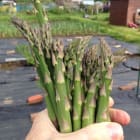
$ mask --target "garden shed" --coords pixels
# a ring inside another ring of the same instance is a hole
[[[140,0],[111,0],[110,13],[110,23],[114,25],[128,25],[128,23],[132,23],[132,22],[134,23],[135,21],[140,19]]]

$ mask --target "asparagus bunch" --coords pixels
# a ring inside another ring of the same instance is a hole
[[[113,57],[110,49],[107,45],[104,40],[100,40],[100,44],[88,48],[88,43],[91,37],[86,37],[79,39],[75,40],[66,47],[60,39],[55,40],[52,38],[50,26],[45,14],[42,8],[41,8],[39,0],[34,0],[35,5],[40,26],[36,28],[31,27],[28,23],[17,18],[12,20],[13,23],[29,42],[31,51],[35,62],[35,66],[41,82],[42,86],[46,92],[46,101],[49,117],[56,127],[60,132],[70,132],[75,131],[92,123],[100,122],[105,121],[109,121],[108,108],[109,97],[111,92],[112,80]]]
[[[85,91],[86,95],[84,104],[83,115],[83,126],[85,126],[94,122],[110,121],[108,120],[110,120],[108,112],[109,97],[111,92],[112,82],[112,77],[113,61],[113,57],[112,53],[110,49],[106,43],[102,38],[99,45],[96,45],[88,49],[85,54],[83,60],[83,72],[82,74],[84,78],[83,80],[85,84]]]
[[[83,96],[84,96],[83,90],[82,86],[83,86],[81,74],[82,72],[82,60],[84,55],[84,51],[88,44],[88,42],[90,38],[88,37],[87,37],[82,40],[80,39],[76,40],[69,45],[65,50],[65,55],[64,60],[66,68],[66,81],[68,81],[68,85],[69,89],[72,88],[72,89],[68,91],[70,95],[72,98],[72,118],[73,116],[72,120],[73,128],[74,131],[80,129],[82,125],[81,119],[82,113]]]

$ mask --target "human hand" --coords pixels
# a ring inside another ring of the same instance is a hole
[[[123,140],[123,130],[121,126],[121,125],[125,125],[129,124],[130,120],[130,116],[124,111],[123,110],[115,109],[111,108],[110,111],[111,122],[107,122],[92,124],[86,127],[74,132],[70,133],[59,133],[54,126],[51,121],[49,117],[46,109],[38,113],[33,114],[31,117],[33,121],[33,124],[31,129],[26,138],[26,140],[75,140],[73,139],[80,140],[104,140],[102,139],[109,140]],[[110,105],[111,107],[114,103],[114,101],[112,100],[110,100]]]

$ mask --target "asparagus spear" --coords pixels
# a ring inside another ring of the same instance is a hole
[[[112,63],[113,65],[111,50],[110,51],[108,47],[103,40],[101,40],[100,43],[100,57],[99,62],[101,66],[100,74],[100,78],[102,81],[100,87],[100,89],[98,99],[98,106],[97,111],[96,122],[109,121],[110,121],[108,108],[109,104],[109,98],[111,90],[110,87],[111,87],[112,79],[111,80],[112,74]]]
[[[40,2],[40,0],[34,0],[34,4],[37,11],[37,18],[40,25],[41,26],[48,21],[48,20],[47,16],[44,15],[44,11],[42,6]]]
[[[53,67],[51,61],[52,61],[51,58],[51,51],[50,53],[52,44],[52,38],[50,26],[49,24],[47,15],[46,15],[44,10],[40,2],[40,0],[34,0],[34,4],[37,12],[36,16],[40,25],[40,36],[38,36],[39,40],[40,40],[41,46],[43,48],[41,48],[43,51],[46,62],[48,66],[49,71],[50,71],[51,78],[53,81]]]
[[[63,65],[63,58],[64,56],[63,51],[63,47],[64,47],[59,40],[54,43],[52,55],[53,55],[53,61],[54,69],[55,79],[56,83],[55,81],[56,98],[56,101],[58,109],[59,114],[60,112],[59,117],[60,117],[58,121],[60,127],[60,131],[63,132],[71,132],[72,130],[72,125],[70,111],[70,105],[69,100],[67,94],[67,90],[65,81]]]
[[[48,67],[45,62],[45,61],[42,49],[41,48],[41,44],[39,39],[38,38],[40,37],[39,30],[38,32],[36,28],[36,30],[31,28],[26,22],[22,22],[21,20],[13,19],[13,22],[16,26],[23,34],[28,41],[29,41],[32,52],[35,62],[37,69],[37,71],[39,75],[44,88],[46,91],[48,95],[47,97],[46,95],[47,100],[50,100],[50,104],[49,102],[48,105],[49,107],[51,103],[51,109],[48,109],[49,114],[52,114],[51,112],[53,111],[54,115],[55,114],[53,118],[51,118],[53,122],[56,122],[56,118],[55,118],[57,114],[56,104],[54,99],[55,97],[55,93],[52,81],[50,75],[50,71],[49,73]],[[49,115],[51,116],[53,115]]]
[[[74,83],[73,100],[73,129],[74,131],[80,129],[82,125],[81,123],[82,115],[82,101],[83,103],[82,99],[83,95],[82,90],[81,72],[82,74],[82,59],[84,55],[85,48],[87,47],[89,39],[91,38],[87,37],[82,40],[78,40],[76,48],[76,53],[74,67]]]
[[[96,95],[95,97],[97,90],[97,89],[95,81],[93,77],[92,77],[90,82],[90,86],[88,90],[87,95],[84,102],[83,112],[82,119],[82,127],[84,127],[90,124],[94,123],[95,119],[94,115],[95,116],[96,100]]]
[[[97,64],[97,59],[96,55],[97,51],[97,46],[92,46],[94,47],[89,48],[84,55],[83,62],[83,77],[85,77],[84,79],[85,87],[86,91],[85,89],[86,93],[87,91],[84,104],[83,109],[84,107],[83,111],[82,122],[82,127],[84,127],[92,123],[94,123],[95,119],[96,107],[96,98],[98,90],[98,81],[99,83],[98,79]]]
[[[38,43],[39,51],[43,51],[41,52],[44,53],[44,56],[39,56],[40,60],[39,62],[40,64],[37,68],[38,73],[39,73],[42,80],[42,83],[44,87],[49,95],[46,97],[50,96],[50,99],[48,101],[48,106],[50,105],[49,103],[51,100],[51,106],[52,106],[56,116],[57,114],[57,112],[56,103],[54,99],[55,97],[55,93],[52,81],[50,80],[53,80],[53,74],[51,61],[50,54],[50,47],[52,43],[52,37],[51,35],[49,23],[47,23],[48,19],[44,12],[41,4],[39,0],[34,0],[34,4],[37,11],[37,15],[38,21],[40,25],[40,31],[38,36],[34,36],[36,35],[36,32],[34,35],[32,31],[32,34],[36,40],[38,40]],[[46,65],[45,64],[44,58],[46,58]],[[44,69],[42,68],[44,65]],[[50,118],[52,119],[51,115]],[[46,67],[46,71],[45,68],[45,66]],[[37,51],[36,54],[37,56]]]

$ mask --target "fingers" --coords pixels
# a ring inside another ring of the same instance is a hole
[[[111,120],[112,122],[116,122],[122,125],[128,125],[129,124],[131,120],[130,115],[126,112],[122,110],[118,109],[113,109],[111,108],[110,110],[110,114]],[[109,100],[109,107],[111,107],[114,105],[114,101],[112,97],[110,97]]]
[[[44,110],[38,113],[34,114],[33,115],[34,120],[33,125],[36,124],[38,124],[38,127],[40,123],[40,127],[42,125],[43,127],[42,123],[46,123],[46,126],[52,129],[56,129],[55,128],[50,119],[48,115],[47,109],[44,109]]]
[[[33,114],[33,123],[31,128],[29,132],[26,137],[26,140],[40,140],[51,139],[49,138],[53,135],[51,134],[56,134],[58,133],[52,123],[48,116],[47,110],[46,109],[38,113]]]
[[[121,126],[118,124],[116,123],[107,122],[103,123],[99,123],[90,125],[89,126],[82,129],[78,131],[72,133],[66,134],[59,134],[56,139],[54,137],[54,140],[70,140],[74,139],[79,140],[104,140],[102,139],[109,140],[124,140],[123,134],[123,130]]]
[[[131,120],[130,115],[126,112],[122,110],[118,109],[110,109],[110,114],[111,120],[112,122],[116,122],[122,125],[128,125],[129,124]]]
[[[32,122],[34,122],[36,118],[39,118],[41,116],[48,116],[48,114],[47,109],[43,109],[45,110],[35,113],[31,113],[30,116]]]
[[[30,116],[32,123],[38,115],[38,113],[31,113]]]
[[[123,130],[122,128],[119,124],[115,123],[108,122],[104,123],[99,123],[98,125],[98,123],[94,125],[91,125],[88,129],[87,127],[88,131],[87,131],[89,138],[87,139],[91,140],[89,139],[102,140],[102,139],[109,140],[123,140]]]
[[[114,101],[112,97],[109,97],[109,107],[112,107],[114,105]]]

